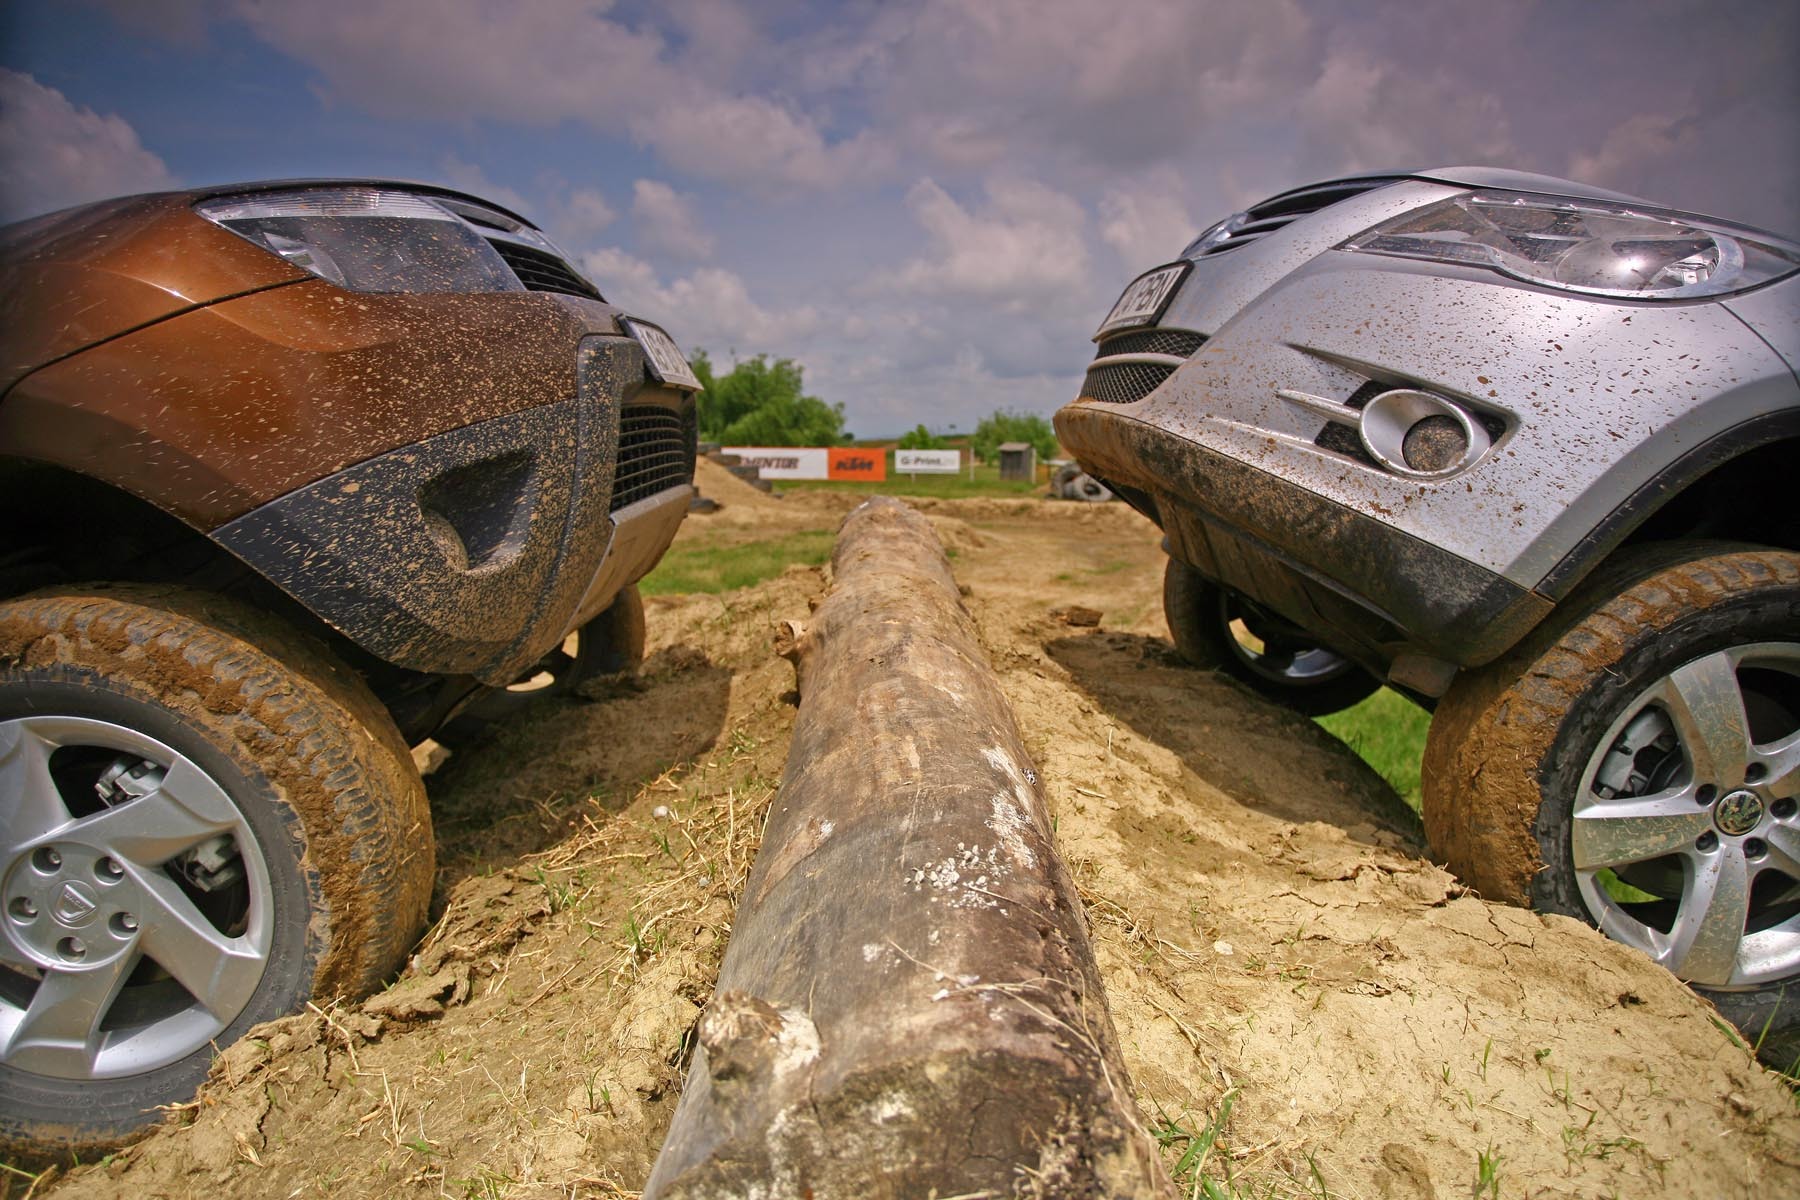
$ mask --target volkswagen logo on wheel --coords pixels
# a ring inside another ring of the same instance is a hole
[[[1748,833],[1760,823],[1764,812],[1763,802],[1755,792],[1748,789],[1740,789],[1729,794],[1720,800],[1714,813],[1714,820],[1719,829],[1728,835],[1736,836]]]

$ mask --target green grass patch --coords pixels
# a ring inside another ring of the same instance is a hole
[[[975,467],[972,480],[967,466],[959,474],[920,474],[911,477],[894,472],[891,452],[888,458],[888,479],[882,482],[838,481],[776,481],[775,486],[780,491],[820,489],[866,494],[955,498],[994,496],[1009,497],[1029,497],[1047,493],[1047,485],[1031,481],[1004,481],[1000,479],[998,464],[982,464]]]
[[[1317,719],[1322,726],[1345,743],[1394,787],[1397,794],[1416,811],[1421,805],[1421,765],[1430,715],[1416,704],[1390,689],[1383,688],[1349,709]]]
[[[656,568],[638,584],[645,595],[701,593],[716,593],[751,586],[780,574],[787,566],[795,564],[818,565],[829,560],[835,535],[831,530],[808,530],[769,540],[722,547],[700,547],[677,544],[669,550]]]

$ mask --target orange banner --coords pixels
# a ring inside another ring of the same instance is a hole
[[[829,478],[835,480],[886,481],[886,452],[881,449],[833,448],[829,452]]]

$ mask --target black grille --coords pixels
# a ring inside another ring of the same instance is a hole
[[[1121,334],[1107,339],[1100,344],[1095,358],[1124,354],[1155,353],[1189,357],[1203,345],[1206,339],[1203,335],[1189,331],[1158,328]]]
[[[1082,397],[1117,404],[1133,403],[1145,397],[1169,377],[1175,368],[1168,365],[1140,363],[1122,363],[1091,368],[1087,373],[1082,386]]]
[[[1343,455],[1367,466],[1382,469],[1380,464],[1368,451],[1355,428],[1337,421],[1329,421],[1314,439],[1314,444],[1324,449]],[[1346,407],[1360,412],[1369,402],[1384,391],[1389,390],[1389,385],[1373,380],[1366,380],[1344,402]]]
[[[493,237],[490,244],[528,290],[554,292],[599,300],[603,299],[595,287],[576,272],[563,260],[555,255],[519,243]]]
[[[626,406],[621,414],[618,458],[610,510],[615,511],[671,487],[691,482],[693,476],[694,448],[692,421],[669,409],[657,406]]]
[[[1249,243],[1278,230],[1293,221],[1374,189],[1394,183],[1402,176],[1342,180],[1298,189],[1274,197],[1245,210],[1245,223],[1218,242],[1198,254],[1197,258],[1214,256]]]
[[[1329,420],[1314,440],[1315,445],[1352,459],[1365,465],[1379,469],[1380,465],[1365,448],[1355,428]]]

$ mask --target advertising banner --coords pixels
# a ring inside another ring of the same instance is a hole
[[[829,452],[829,478],[836,480],[881,481],[886,479],[886,453],[883,449],[833,448]]]
[[[762,478],[772,480],[837,480],[882,481],[886,479],[886,453],[880,449],[773,447],[728,447],[723,448],[725,453],[739,457],[744,464],[758,466]]]
[[[956,450],[916,450],[898,449],[895,453],[895,473],[938,473],[955,474],[961,470],[960,452]]]
[[[753,465],[760,468],[762,478],[773,480],[824,480],[832,477],[830,470],[830,452],[823,448],[771,447],[724,447],[724,452],[739,457],[745,465]]]

